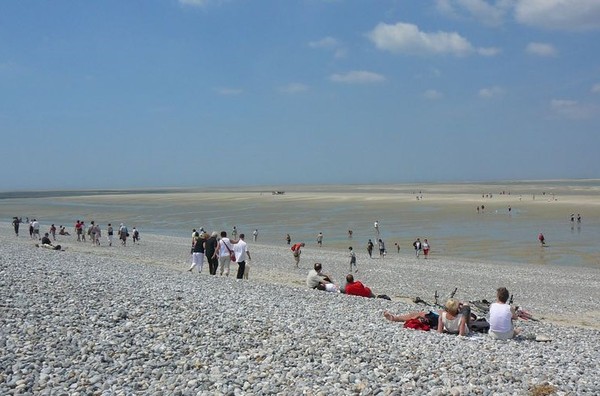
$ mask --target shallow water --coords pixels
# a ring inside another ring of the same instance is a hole
[[[113,191],[0,193],[0,216],[8,221],[14,216],[38,218],[46,230],[51,223],[66,225],[71,233],[75,220],[98,221],[104,229],[109,221],[115,226],[122,222],[143,232],[180,236],[188,236],[193,228],[230,232],[234,225],[251,240],[252,230],[259,229],[259,242],[284,245],[286,232],[291,235],[293,241],[305,241],[309,249],[316,248],[316,234],[323,231],[325,246],[347,249],[349,245],[363,253],[369,237],[375,242],[374,221],[379,219],[381,234],[389,254],[397,254],[394,244],[399,242],[401,255],[413,255],[412,242],[416,237],[427,238],[432,246],[432,258],[443,256],[547,265],[566,265],[600,267],[600,194],[598,181],[561,181],[550,183],[512,183],[479,185],[473,184],[451,185],[446,184],[381,186],[287,186],[285,195],[272,195],[269,190],[247,189]],[[582,213],[583,223],[570,223],[570,213]],[[544,249],[538,245],[537,234],[544,232],[548,243]],[[487,198],[478,192],[493,192],[493,198]],[[477,214],[476,207],[484,204],[485,210]],[[348,229],[353,230],[353,239],[348,238]],[[511,195],[500,195],[500,191],[511,191]],[[28,233],[24,224],[21,233]]]

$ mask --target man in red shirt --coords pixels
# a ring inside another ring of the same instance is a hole
[[[351,295],[373,298],[377,296],[371,291],[371,289],[362,284],[360,281],[355,281],[352,274],[348,274],[346,277],[346,281],[347,283],[345,289],[345,293]]]
[[[297,268],[299,268],[299,264],[301,252],[301,248],[305,246],[305,243],[301,242],[303,243],[297,243],[292,246],[291,249],[293,253],[294,258],[296,265]]]

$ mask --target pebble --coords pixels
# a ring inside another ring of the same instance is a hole
[[[381,311],[406,312],[420,308],[407,302],[369,299],[308,290],[303,286],[306,271],[284,275],[284,263],[290,264],[290,255],[269,246],[251,251],[254,259],[271,251],[273,258],[261,260],[264,268],[254,265],[248,281],[186,273],[185,268],[157,265],[139,259],[168,257],[172,248],[187,243],[176,239],[155,240],[154,246],[114,247],[114,255],[75,250],[60,252],[37,249],[24,238],[10,238],[9,227],[0,228],[0,394],[78,394],[125,395],[134,394],[213,395],[305,394],[318,395],[397,395],[404,394],[461,395],[529,394],[536,385],[555,385],[558,394],[599,395],[600,389],[600,332],[593,328],[561,326],[546,322],[519,322],[526,333],[551,335],[552,341],[545,344],[527,340],[494,341],[481,334],[464,337],[409,330],[384,319]],[[435,284],[414,290],[396,290],[398,268],[379,262],[381,273],[371,271],[365,281],[390,295],[428,293],[433,288],[452,290],[459,282],[467,294],[498,287],[498,279],[527,296],[526,303],[551,311],[556,291],[549,286],[556,277],[558,291],[569,282],[562,271],[551,268],[535,279],[541,286],[536,290],[526,288],[534,279],[519,280],[534,270],[516,267],[515,274],[487,268],[477,285],[462,284],[462,276],[435,279]],[[598,290],[590,291],[589,284],[598,286],[599,273],[584,268],[571,274],[576,282],[585,277],[581,291],[561,296],[564,307],[576,305],[580,311],[597,309]],[[333,252],[323,251],[325,267],[339,280],[348,264]],[[407,281],[445,263],[440,262],[413,267],[408,263],[400,272]],[[467,274],[481,271],[481,265],[459,265]],[[298,282],[275,282],[272,275],[296,277]]]

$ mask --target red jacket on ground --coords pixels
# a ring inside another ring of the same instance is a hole
[[[359,281],[354,281],[353,283],[349,283],[346,285],[345,292],[346,294],[359,296],[366,297],[371,297],[372,295],[371,289],[365,286]]]

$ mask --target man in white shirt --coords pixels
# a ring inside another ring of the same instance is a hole
[[[41,239],[40,236],[40,226],[39,222],[35,219],[34,218],[31,224],[32,224],[33,233],[32,235],[34,238]]]
[[[229,276],[230,270],[230,264],[232,259],[231,254],[233,251],[233,247],[232,243],[228,237],[226,231],[221,231],[220,235],[221,237],[218,243],[217,252],[218,250],[218,256],[220,271],[220,275]]]
[[[239,240],[235,242],[233,248],[238,266],[237,279],[243,279],[245,271],[246,264],[246,260],[251,261],[250,253],[247,246],[247,243],[244,241],[245,235],[242,233],[239,238]]]

